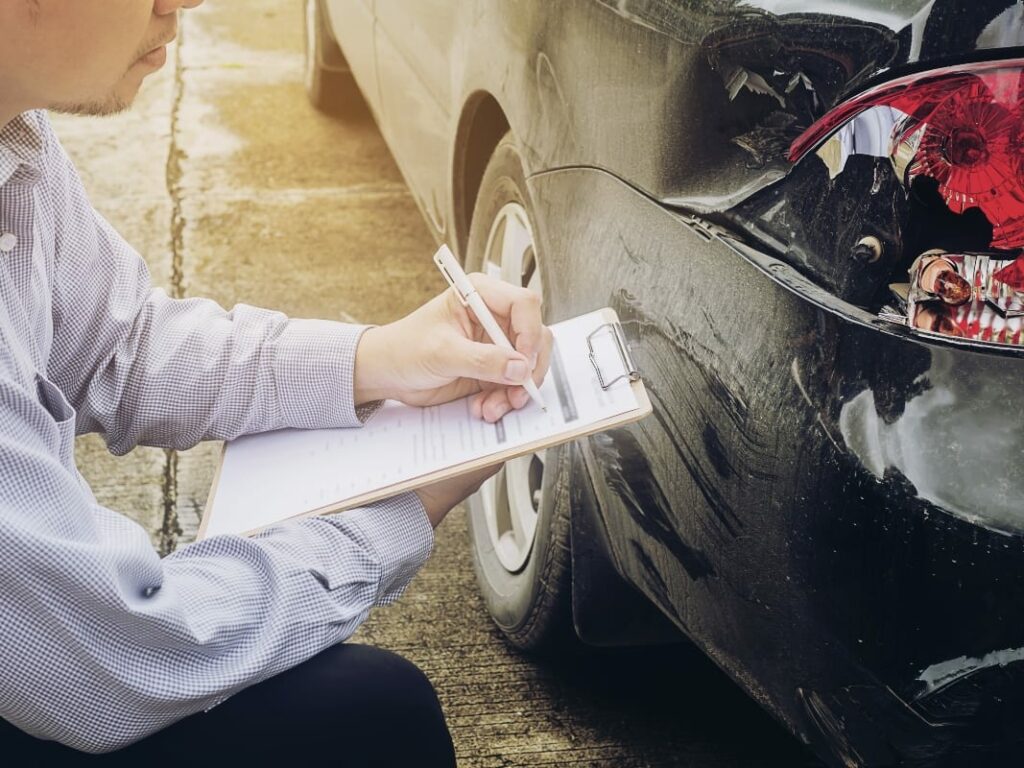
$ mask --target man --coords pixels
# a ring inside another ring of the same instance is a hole
[[[284,427],[359,427],[386,397],[422,406],[471,394],[474,414],[491,422],[528,402],[522,381],[543,381],[552,344],[535,296],[524,290],[474,275],[476,285],[515,343],[515,353],[482,342],[482,331],[449,290],[392,325],[372,327],[299,319],[241,304],[228,311],[206,299],[173,300],[151,286],[145,263],[94,210],[41,109],[105,115],[130,105],[144,77],[162,66],[181,9],[199,6],[199,0],[0,0],[0,597],[0,754],[6,766],[33,760],[41,764],[239,764],[308,759],[335,765],[453,765],[453,748],[434,691],[420,671],[397,655],[344,642],[374,606],[393,602],[431,551],[434,526],[494,470],[476,473],[344,513],[282,524],[252,538],[219,535],[159,559],[139,525],[99,505],[73,463],[74,434],[100,431],[112,453],[124,454],[140,443],[185,449],[199,442]]]

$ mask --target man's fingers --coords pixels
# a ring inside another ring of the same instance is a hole
[[[548,370],[552,348],[552,333],[542,322],[540,297],[528,290],[475,272],[469,277],[487,306],[516,348],[515,352],[505,350],[491,342],[477,327],[471,338],[446,339],[440,350],[441,367],[437,372],[444,376],[474,379],[480,383],[482,391],[472,396],[470,406],[473,416],[492,422],[499,420],[511,410],[524,407],[530,399],[522,385],[531,376],[537,385],[542,383]],[[460,312],[457,316],[469,319],[473,316]]]
[[[540,345],[537,352],[537,359],[536,364],[533,370],[533,380],[539,386],[543,381],[548,371],[553,350],[553,335],[550,329],[546,326],[542,329]]]
[[[542,321],[540,296],[528,290],[525,295],[513,303],[511,310],[510,323],[513,335],[510,339],[517,350],[523,353],[535,365],[540,355],[544,339],[544,333],[545,327]]]
[[[513,408],[522,408],[530,401],[530,397],[525,388],[519,387],[515,387],[508,390],[508,400]]]
[[[529,361],[521,353],[506,350],[489,342],[478,342],[462,338],[448,342],[447,340],[442,351],[442,375],[453,378],[460,377],[476,379],[482,381],[508,385],[522,384],[528,377],[530,373]]]
[[[539,349],[543,341],[543,328],[540,296],[532,291],[488,276],[481,273],[471,273],[469,277],[483,300],[502,326],[506,326],[510,329],[509,338],[517,350],[524,353],[529,360],[535,354],[539,354]],[[507,324],[500,321],[507,318]]]
[[[478,392],[470,397],[469,402],[470,410],[471,414],[474,418],[481,419],[483,418],[482,405],[486,392]]]
[[[523,387],[515,386],[511,387],[499,387],[479,392],[470,397],[470,410],[472,417],[494,423],[502,418],[511,411],[525,407],[530,401],[530,396]]]
[[[509,392],[513,391],[508,388],[501,387],[482,394],[480,409],[480,417],[486,421],[492,423],[498,421],[513,409],[513,405],[509,402]]]
[[[480,272],[474,272],[467,275],[481,297],[495,316],[511,317],[512,304],[524,294],[530,292],[526,289],[487,275]]]

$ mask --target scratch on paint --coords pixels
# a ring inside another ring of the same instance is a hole
[[[917,679],[925,684],[926,688],[917,698],[925,697],[938,689],[982,669],[998,666],[1003,667],[1009,664],[1024,660],[1024,648],[1018,648],[990,652],[979,658],[970,658],[962,656],[932,665],[926,668]]]
[[[844,450],[833,436],[802,382],[798,359],[794,358],[791,367],[792,377],[798,388],[803,398],[807,403],[816,413],[816,419],[825,434],[839,452],[844,452]]]

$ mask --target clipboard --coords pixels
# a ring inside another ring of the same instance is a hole
[[[613,309],[605,308],[565,322],[586,322],[585,349],[576,350],[572,357],[580,371],[582,354],[589,361],[597,387],[606,394],[616,392],[622,398],[624,387],[629,387],[637,407],[561,430],[538,439],[524,441],[504,449],[493,450],[394,482],[384,484],[354,495],[349,495],[319,504],[304,504],[300,510],[283,510],[280,516],[268,521],[265,515],[251,529],[238,522],[239,510],[233,509],[231,524],[220,522],[213,524],[214,515],[234,502],[219,495],[226,492],[223,480],[228,453],[234,444],[245,440],[250,454],[259,448],[255,442],[262,439],[269,446],[268,436],[275,432],[244,436],[223,446],[196,540],[220,533],[249,535],[286,520],[337,512],[362,506],[454,476],[499,463],[555,445],[637,421],[651,413],[651,404],[622,327]],[[295,447],[312,444],[320,433],[372,430],[376,414],[364,426],[339,430],[281,430]],[[556,364],[560,364],[561,356],[553,355],[548,377],[557,379]],[[569,396],[560,388],[558,392],[558,406],[564,409]],[[452,407],[463,401],[422,409],[402,408],[410,412]],[[252,483],[273,482],[265,477],[266,473],[254,472]],[[496,428],[501,421],[491,426],[475,418],[475,428]],[[239,471],[237,467],[232,469],[234,488],[238,489]],[[345,469],[344,457],[339,457],[339,472]],[[569,392],[583,392],[578,385]],[[556,333],[556,346],[562,342]],[[602,397],[595,387],[595,396]],[[269,454],[261,459],[272,460]],[[406,434],[397,439],[409,439]]]

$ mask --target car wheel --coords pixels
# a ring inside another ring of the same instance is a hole
[[[569,452],[568,446],[559,446],[511,460],[469,500],[469,523],[474,567],[485,604],[498,626],[516,648],[535,651],[556,650],[572,640],[571,615]],[[530,202],[520,155],[510,132],[497,145],[485,171],[472,217],[465,264],[467,271],[479,271],[544,294],[544,270],[554,266],[546,264],[536,248]]]
[[[304,0],[304,85],[308,99],[315,108],[328,114],[343,115],[362,105],[362,98],[344,56],[329,30],[322,0]]]

